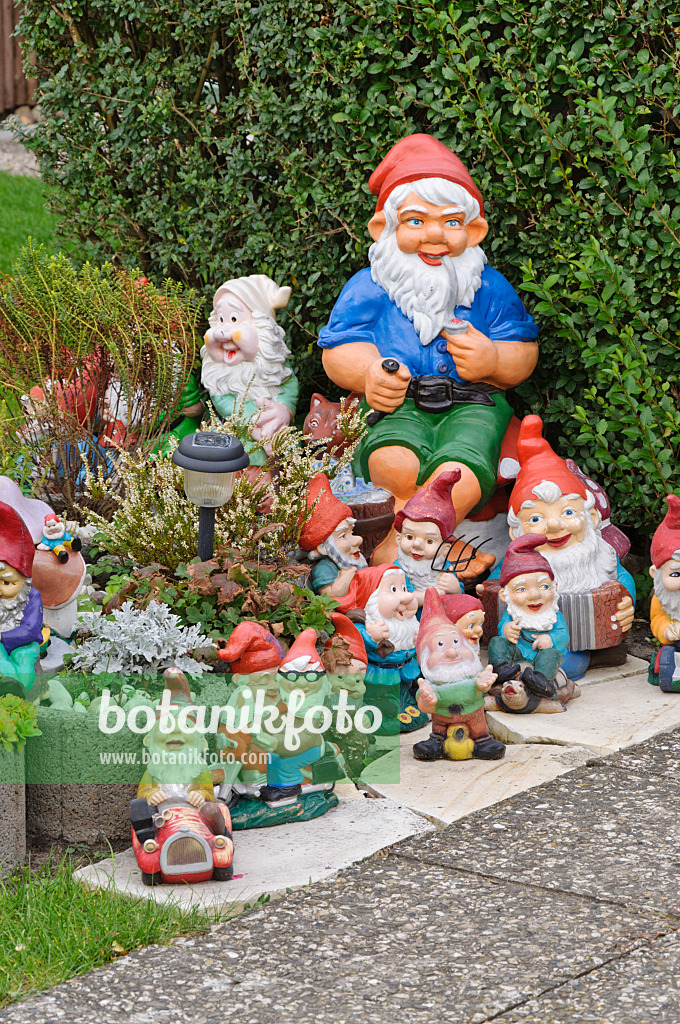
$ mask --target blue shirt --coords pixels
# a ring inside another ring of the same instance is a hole
[[[549,629],[543,629],[531,630],[523,627],[516,645],[523,659],[532,663],[539,652],[533,648],[533,643],[537,636],[548,633],[552,641],[552,648],[558,651],[564,656],[569,647],[570,640],[568,627],[562,613],[558,610],[555,624]],[[506,625],[513,620],[507,610],[503,615],[498,626],[498,636],[504,636],[503,631]]]
[[[318,343],[322,348],[332,348],[339,345],[361,342],[376,345],[381,356],[396,358],[409,369],[412,376],[439,375],[461,380],[444,338],[440,333],[428,346],[423,345],[412,323],[389,297],[384,289],[372,280],[370,268],[365,268],[353,276],[344,287],[333,309],[328,323],[320,332]],[[524,308],[515,290],[500,273],[487,265],[481,274],[481,284],[470,307],[457,306],[455,316],[467,321],[493,341],[535,341],[538,335],[538,326]]]

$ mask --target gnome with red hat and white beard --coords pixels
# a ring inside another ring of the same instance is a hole
[[[461,477],[460,469],[443,473],[412,496],[395,516],[394,526],[397,544],[397,558],[395,564],[404,569],[408,588],[415,594],[419,607],[423,605],[425,590],[432,585],[441,594],[460,594],[461,587],[452,565],[447,562],[446,555],[442,550],[445,541],[454,539],[456,520],[451,498],[451,490]],[[436,561],[440,562],[439,567],[434,566]]]
[[[290,351],[286,344],[283,330],[276,322],[276,309],[287,306],[292,290],[288,287],[280,287],[267,275],[252,275],[226,281],[215,293],[209,324],[201,351],[202,363],[201,382],[209,393],[213,407],[221,417],[226,418],[242,405],[244,415],[253,419],[252,441],[247,444],[251,465],[262,465],[267,457],[261,444],[283,427],[288,426],[295,412],[298,393],[298,382],[288,362]]]
[[[350,593],[353,599],[353,608],[364,611],[363,621],[354,613],[356,624],[364,643],[368,661],[366,676],[366,703],[379,708],[383,720],[377,731],[381,734],[394,734],[419,728],[428,721],[415,704],[416,681],[420,673],[415,653],[415,643],[418,630],[416,595],[409,590],[403,569],[395,565],[386,564],[365,569],[355,575]]]
[[[650,668],[649,681],[666,692],[680,692],[680,497],[670,494],[667,498],[668,508],[664,519],[653,535],[650,554],[652,563],[650,570],[654,585],[654,593],[651,600],[650,615],[650,626],[655,637],[662,645],[661,650],[654,654]]]
[[[485,506],[495,489],[501,443],[512,414],[503,392],[527,379],[537,362],[537,327],[506,278],[489,266],[480,246],[488,231],[482,195],[459,158],[443,142],[423,133],[401,139],[392,147],[370,178],[369,187],[378,203],[367,228],[374,242],[369,252],[370,268],[362,269],[347,282],[319,338],[326,374],[339,386],[365,395],[365,405],[385,415],[368,430],[356,453],[356,473],[391,492],[402,503],[421,486],[443,472],[458,469],[462,474],[451,495],[459,523],[473,508]],[[379,553],[385,561],[395,554],[386,548]]]
[[[428,588],[417,640],[417,655],[421,670],[417,700],[420,710],[432,714],[432,732],[429,738],[414,744],[413,751],[415,759],[428,761],[446,758],[461,760],[471,757],[493,760],[503,758],[506,745],[490,736],[484,710],[484,696],[497,678],[491,667],[483,668],[478,651],[471,646],[462,632],[447,616],[441,597],[433,588]]]
[[[347,594],[354,574],[368,564],[360,551],[362,538],[353,533],[353,527],[356,521],[349,506],[338,499],[332,492],[330,482],[324,474],[318,474],[310,480],[307,489],[307,507],[312,510],[310,517],[301,529],[299,545],[313,564],[310,580],[311,590],[339,600]]]
[[[599,532],[600,516],[595,507],[595,497],[586,487],[582,478],[575,475],[542,436],[542,420],[533,414],[522,421],[517,447],[519,470],[509,501],[508,521],[511,540],[526,534],[539,534],[545,538],[538,549],[550,565],[559,594],[589,594],[608,581],[618,581],[625,592],[619,599],[615,611],[615,625],[622,635],[631,628],[634,615],[635,587],[632,576],[622,567],[615,550]],[[573,644],[565,655],[562,667],[569,679],[580,679],[591,664],[618,664],[625,661],[625,647],[611,647],[602,651],[572,649]],[[491,574],[492,578],[502,575],[502,565]]]
[[[25,695],[33,684],[42,639],[43,609],[41,597],[31,580],[35,549],[30,532],[19,514],[5,502],[0,502],[0,677],[0,693],[15,692],[19,695]]]

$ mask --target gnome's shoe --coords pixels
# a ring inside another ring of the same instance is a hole
[[[149,839],[155,839],[156,831],[153,823],[156,809],[149,804],[145,798],[134,798],[130,803],[130,822],[133,830],[138,841],[142,844]]]
[[[556,693],[556,686],[554,682],[550,680],[542,673],[529,666],[527,666],[522,673],[521,679],[528,691],[540,696],[548,698],[553,698]]]
[[[519,663],[501,662],[493,667],[493,671],[496,673],[497,678],[493,685],[492,690],[496,689],[500,693],[500,688],[506,682],[513,679],[519,679],[522,669]]]
[[[413,746],[413,755],[415,759],[423,761],[432,761],[444,759],[444,738],[433,733],[428,739],[417,742]]]
[[[272,786],[268,785],[261,788],[260,795],[260,799],[270,807],[277,807],[289,805],[296,803],[302,792],[302,786],[298,784],[293,786],[281,787]]]
[[[505,744],[495,739],[489,735],[475,741],[473,751],[473,758],[488,760],[498,760],[503,758],[506,750]]]

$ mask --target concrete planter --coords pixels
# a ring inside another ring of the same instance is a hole
[[[25,760],[24,751],[19,751],[13,747],[10,751],[0,750],[0,876],[8,873],[24,857],[26,852],[26,820],[25,797]]]

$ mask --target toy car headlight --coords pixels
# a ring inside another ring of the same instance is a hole
[[[214,840],[214,844],[215,848],[221,849],[226,847],[227,841],[226,836],[216,836]]]
[[[155,839],[148,839],[144,842],[143,847],[144,851],[148,853],[152,853],[159,849],[158,844]]]

